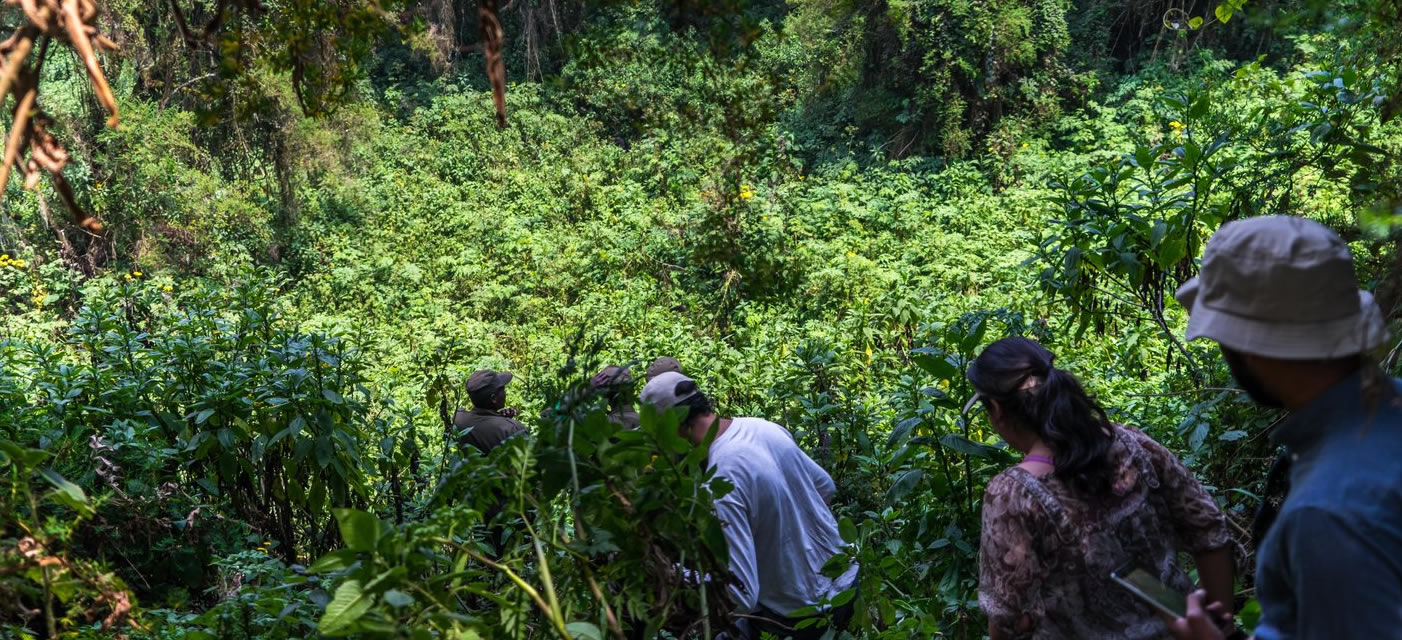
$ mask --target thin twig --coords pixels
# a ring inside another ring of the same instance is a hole
[[[757,620],[767,622],[781,628],[782,630],[789,631],[795,631],[796,629],[771,618],[756,615],[739,613],[731,613],[732,617]]]
[[[1220,392],[1241,393],[1245,392],[1243,389],[1219,387],[1205,387],[1191,390],[1164,393],[1144,394],[1126,394],[1125,397],[1136,398],[1167,397],[1212,392]]]
[[[444,538],[438,538],[433,541],[453,548],[467,555],[473,559],[505,575],[520,589],[528,595],[548,618],[554,623],[557,631],[565,638],[571,637],[562,620],[546,603],[538,591],[518,575],[511,568],[487,558],[482,554],[452,540]]]
[[[1399,349],[1402,349],[1402,341],[1399,341],[1393,348],[1382,362],[1382,367],[1383,371],[1389,371],[1396,363],[1395,359],[1399,352]]]
[[[1269,434],[1287,418],[1289,417],[1290,413],[1285,413],[1272,422],[1269,426],[1252,437],[1249,441],[1254,441],[1258,439],[1263,435]]]
[[[617,619],[607,599],[592,573],[585,567],[586,578],[592,594],[603,604],[606,621],[607,625],[614,635],[617,640],[625,640],[625,636]]]
[[[179,91],[197,82],[214,77],[215,73],[208,73],[201,76],[191,79],[172,89],[167,93],[160,103],[159,107],[162,111],[166,107],[170,99]]]

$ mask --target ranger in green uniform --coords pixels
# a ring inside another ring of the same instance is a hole
[[[469,377],[465,387],[474,407],[470,412],[459,408],[453,418],[454,427],[459,436],[459,446],[473,445],[485,455],[510,437],[526,432],[526,428],[514,418],[516,410],[506,408],[506,386],[513,378],[512,373],[489,370],[478,370]]]
[[[662,373],[670,372],[683,373],[680,364],[675,358],[668,356],[663,356],[655,359],[646,370],[645,377],[646,381],[650,381]]]

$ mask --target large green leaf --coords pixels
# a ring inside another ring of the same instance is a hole
[[[328,603],[324,613],[318,624],[318,630],[322,633],[330,635],[339,635],[368,611],[372,603],[372,597],[363,591],[361,582],[357,580],[347,580],[338,587],[332,600]]]
[[[923,471],[919,469],[912,469],[903,473],[893,484],[887,492],[886,499],[888,503],[893,503],[899,501],[915,488],[923,477]]]
[[[922,422],[922,417],[916,416],[901,420],[889,435],[887,447],[894,447],[905,441],[911,431]]]
[[[397,608],[402,608],[410,605],[414,603],[414,596],[396,589],[390,589],[383,594],[384,601],[392,607]]]
[[[0,450],[9,456],[10,459],[18,462],[19,466],[26,468],[33,468],[52,455],[49,452],[38,449],[33,449],[22,446],[10,440],[0,440]]]
[[[943,351],[934,347],[923,347],[912,350],[911,355],[912,361],[922,369],[941,380],[951,380],[957,378],[959,374],[959,368],[949,360]]]
[[[341,535],[347,548],[356,551],[373,551],[378,543],[381,531],[379,520],[371,514],[355,509],[334,509],[333,513],[336,517]]]
[[[942,445],[958,452],[986,459],[995,459],[1000,452],[997,448],[981,443],[975,442],[960,434],[951,434],[943,435],[939,440]]]
[[[577,621],[566,624],[566,630],[571,634],[573,638],[585,640],[602,640],[603,636],[599,628],[592,623],[583,621]]]
[[[839,523],[839,533],[844,542],[849,543],[855,542],[858,534],[857,528],[850,519],[844,517]]]
[[[45,467],[39,474],[56,489],[53,495],[54,500],[69,507],[82,514],[91,515],[93,511],[82,488],[66,479],[54,470]]]
[[[365,593],[376,594],[381,593],[396,584],[407,575],[407,569],[402,566],[398,566],[383,572],[364,586]]]
[[[351,549],[341,549],[326,554],[314,562],[307,570],[311,573],[324,573],[341,570],[349,567],[356,562],[359,553]]]

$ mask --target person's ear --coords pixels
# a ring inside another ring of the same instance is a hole
[[[987,402],[987,411],[991,421],[1001,421],[1004,416],[1003,408],[1002,408],[997,400],[989,398]]]

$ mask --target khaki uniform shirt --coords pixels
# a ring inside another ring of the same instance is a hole
[[[455,413],[453,421],[454,427],[459,436],[459,446],[473,445],[485,455],[509,438],[527,430],[523,425],[515,420],[501,415],[495,411],[478,408],[468,411],[460,408]]]
[[[630,406],[625,406],[612,410],[608,415],[608,419],[612,422],[620,426],[625,430],[635,430],[639,428],[640,424],[640,418],[638,413]]]

